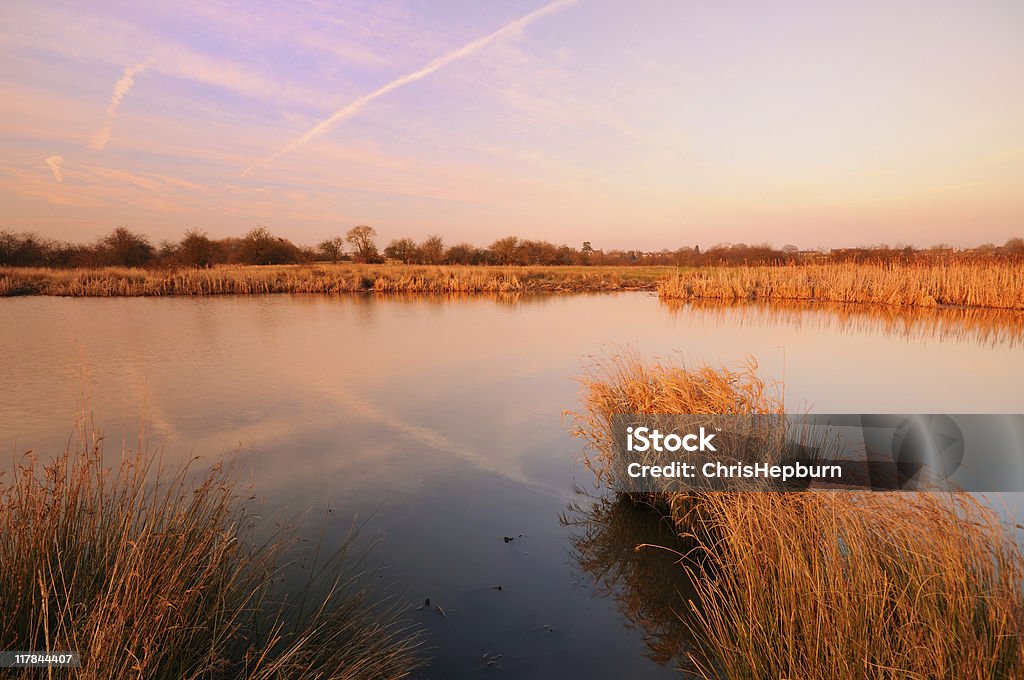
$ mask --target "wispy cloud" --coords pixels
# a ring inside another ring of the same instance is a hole
[[[403,86],[421,79],[452,63],[467,57],[503,38],[517,33],[536,20],[576,3],[578,0],[556,0],[512,22],[493,32],[468,43],[435,59],[420,69],[398,77],[377,89],[353,101],[313,127],[307,132],[277,152],[247,167],[241,175],[246,176],[254,169],[271,162],[285,154],[303,146],[358,113],[369,103],[382,96]]]
[[[63,182],[62,164],[64,159],[58,155],[51,155],[45,159],[45,163],[50,169],[55,179],[58,183]]]
[[[120,104],[128,92],[133,87],[135,77],[146,69],[149,62],[143,62],[133,66],[127,67],[115,85],[110,102],[107,109],[107,119],[105,123],[93,136],[89,144],[90,148],[97,150],[104,149],[111,135],[113,123],[116,117]]]

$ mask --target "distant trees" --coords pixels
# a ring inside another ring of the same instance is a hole
[[[154,248],[147,237],[133,233],[124,226],[119,226],[112,232],[98,241],[95,251],[101,263],[106,265],[132,267],[139,267],[149,264],[154,258],[156,253]]]
[[[468,243],[459,243],[447,249],[445,256],[445,263],[463,265],[479,265],[491,263],[492,259],[489,252],[478,248]]]
[[[274,236],[268,229],[262,226],[257,226],[242,239],[239,250],[239,260],[244,263],[265,265],[274,264],[291,264],[300,261],[301,257],[300,249],[288,240]]]
[[[409,264],[497,265],[654,265],[687,266],[845,262],[933,262],[994,259],[1024,263],[1024,239],[1015,237],[1000,245],[988,243],[972,248],[957,248],[943,243],[924,248],[901,245],[882,245],[814,251],[800,250],[790,243],[778,249],[769,244],[719,243],[704,249],[692,244],[658,251],[599,249],[586,240],[580,248],[538,240],[507,236],[482,249],[464,241],[447,248],[441,235],[432,234],[418,244],[411,238],[392,239],[382,253],[387,259]],[[180,241],[163,241],[156,249],[147,237],[120,226],[88,246],[46,239],[32,233],[0,232],[0,266],[94,267],[99,266],[179,266],[204,267],[222,263],[255,264],[286,264],[307,262],[318,259],[336,262],[350,257],[356,261],[373,263],[384,261],[376,246],[376,230],[366,225],[355,226],[343,236],[320,241],[316,249],[301,247],[259,225],[244,236],[213,239],[198,229],[188,229]]]
[[[519,237],[510,236],[494,241],[489,248],[495,259],[498,264],[507,265],[517,264],[517,258],[519,247]]]
[[[419,247],[419,254],[422,261],[427,264],[441,264],[445,258],[445,249],[443,240],[439,235],[433,234],[425,239]]]
[[[325,239],[318,244],[318,251],[321,256],[336,263],[341,259],[344,254],[346,241],[341,237],[333,237],[335,238]]]
[[[349,230],[346,234],[346,240],[354,249],[354,258],[357,262],[368,263],[379,262],[381,259],[374,240],[377,235],[376,231],[371,227],[366,225],[358,225]]]
[[[406,238],[392,240],[384,250],[384,256],[389,259],[397,260],[403,263],[408,264],[415,262],[418,258],[419,252],[416,244],[412,239]]]
[[[173,255],[181,265],[196,267],[207,267],[222,260],[222,253],[219,245],[207,237],[206,233],[193,229],[187,231],[183,239],[173,251]]]

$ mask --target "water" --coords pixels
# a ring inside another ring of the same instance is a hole
[[[586,513],[569,513],[579,526],[564,527],[559,517],[577,498],[572,485],[593,486],[562,412],[577,405],[578,387],[573,381],[590,357],[629,345],[648,357],[675,357],[688,363],[734,363],[755,355],[763,377],[785,381],[789,407],[806,404],[821,412],[1024,412],[1024,354],[1019,346],[1021,315],[989,316],[956,312],[866,314],[863,310],[766,307],[668,307],[646,293],[510,298],[352,297],[289,296],[144,299],[0,299],[0,451],[62,451],[84,405],[116,451],[145,425],[153,446],[172,464],[196,454],[208,461],[240,449],[260,502],[270,510],[310,513],[305,530],[316,531],[329,503],[327,540],[340,540],[356,514],[382,541],[377,561],[387,566],[383,580],[415,606],[428,597],[445,610],[410,611],[429,631],[434,661],[424,676],[454,678],[491,674],[507,677],[667,677],[675,674],[671,647],[685,644],[685,633],[663,609],[651,614],[661,597],[651,583],[674,574],[671,555],[644,556],[641,566],[628,561],[630,537],[586,527]],[[486,668],[483,654],[502,655],[496,667]],[[636,522],[638,543],[647,530]]]

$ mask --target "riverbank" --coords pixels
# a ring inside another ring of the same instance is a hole
[[[947,306],[1002,309],[1024,309],[1024,266],[1013,261],[993,260],[981,262],[953,262],[937,264],[832,264],[766,267],[762,266],[718,267],[678,270],[657,286],[660,297],[667,300],[730,300],[803,301],[870,304],[909,307]]]
[[[636,291],[654,291],[659,281],[667,279],[676,268],[670,267],[613,267],[537,266],[513,267],[467,266],[326,264],[269,266],[227,265],[201,269],[190,268],[170,269],[118,268],[77,269],[27,268],[0,268],[0,296],[41,295],[92,297],[299,293],[323,294],[365,292],[454,293],[508,293]]]

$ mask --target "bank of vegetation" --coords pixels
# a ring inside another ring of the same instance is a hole
[[[418,634],[401,622],[398,602],[381,595],[366,552],[351,535],[335,552],[323,544],[319,559],[298,551],[298,541],[288,527],[256,532],[258,519],[230,464],[217,465],[208,471],[156,469],[150,456],[127,453],[106,469],[100,439],[47,462],[30,453],[18,458],[15,467],[0,476],[0,647],[9,650],[79,650],[82,667],[51,672],[57,676],[92,680],[134,678],[160,679],[405,678],[420,664]],[[51,678],[47,669],[33,669],[9,677]]]
[[[616,267],[526,267],[373,265],[335,264],[260,266],[241,266],[225,265],[207,268],[156,269],[112,267],[94,269],[0,268],[0,296],[35,295],[55,295],[88,297],[300,293],[352,293],[356,292],[449,294],[468,293],[510,293],[654,290],[658,281],[668,276],[671,270],[663,267],[626,268]]]
[[[637,499],[670,517],[690,548],[680,556],[679,568],[689,571],[695,590],[692,601],[679,600],[700,651],[688,652],[689,663],[705,678],[962,677],[967,679],[1024,676],[1024,557],[1017,530],[1003,523],[995,512],[969,494],[816,491],[799,493],[665,493]],[[575,415],[575,434],[587,444],[587,462],[601,484],[616,491],[613,471],[620,463],[611,444],[612,415],[624,413],[780,413],[784,405],[757,375],[752,364],[737,370],[708,367],[688,369],[668,363],[647,364],[629,353],[602,363],[583,380],[583,408]],[[765,462],[773,462],[778,451],[764,450]]]
[[[751,266],[690,269],[676,271],[658,286],[659,295],[665,300],[738,300],[793,301],[877,304],[910,307],[931,307],[942,305],[961,307],[1004,309],[1024,309],[1024,265],[1011,261],[953,261],[940,263],[868,263],[812,264],[797,266]]]

